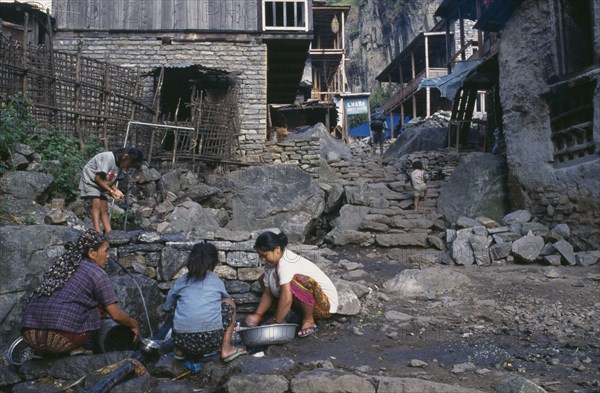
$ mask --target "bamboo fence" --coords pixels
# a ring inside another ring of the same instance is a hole
[[[58,52],[43,46],[30,46],[25,38],[22,42],[9,41],[6,37],[0,37],[0,94],[14,94],[21,93],[32,101],[32,114],[38,124],[37,132],[54,127],[78,140],[82,149],[88,143],[95,140],[109,150],[122,147],[128,120],[146,120],[151,118],[151,109],[140,101],[142,91],[139,70],[124,67],[88,58],[81,55],[81,44],[75,54]]]
[[[234,161],[235,151],[240,149],[238,140],[240,127],[238,109],[237,81],[233,80],[224,87],[193,90],[189,105],[194,107],[192,118],[185,122],[178,122],[176,118],[159,121],[161,81],[156,86],[154,102],[149,106],[140,101],[143,94],[140,73],[136,69],[119,66],[82,56],[82,45],[78,46],[76,53],[57,52],[45,46],[30,46],[25,38],[21,41],[11,41],[0,34],[0,95],[21,93],[32,101],[31,113],[39,126],[31,132],[42,132],[53,127],[77,139],[81,148],[93,141],[99,142],[106,150],[113,150],[126,144],[140,147],[148,157],[171,160],[174,168],[178,160],[226,162]],[[152,124],[185,126],[173,129],[152,126]],[[126,141],[126,133],[131,128]]]

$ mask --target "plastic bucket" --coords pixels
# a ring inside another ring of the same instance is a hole
[[[111,319],[105,319],[103,321],[97,337],[97,345],[100,352],[104,353],[116,351],[132,350],[136,350],[136,344],[133,340],[134,338],[134,334],[129,327],[119,324]]]

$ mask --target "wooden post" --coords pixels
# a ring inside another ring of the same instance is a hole
[[[164,67],[161,67],[155,93],[153,100],[153,109],[154,113],[153,118],[153,123],[156,124],[158,120],[158,118],[160,107],[160,102],[159,98],[162,87],[162,85],[164,78]],[[156,128],[153,127],[152,129],[149,148],[148,149],[148,164],[151,165],[152,151],[154,143]]]
[[[22,44],[23,49],[22,50],[22,70],[23,68],[21,84],[22,82],[22,93],[25,98],[27,95],[27,88],[28,66],[27,58],[28,50],[28,43],[29,21],[29,13],[26,12],[24,15],[24,28]]]
[[[81,151],[84,151],[84,147],[85,147],[81,130],[80,117],[80,100],[81,88],[80,84],[81,72],[81,56],[83,43],[79,40],[76,58],[75,83],[74,90],[74,101],[75,106],[74,108],[75,130],[75,134],[79,141]]]
[[[454,44],[450,42],[450,19],[447,18],[445,21],[445,25],[446,33],[445,37],[446,49],[446,63],[448,74],[450,74],[452,70],[451,59],[454,57],[451,53],[452,44]]]
[[[341,45],[342,49],[344,49],[342,53],[342,87],[339,91],[345,91],[346,82],[345,77],[345,14],[343,11],[341,14]]]
[[[176,165],[177,149],[177,148],[179,141],[179,132],[176,130],[173,131],[174,135],[174,144],[172,154],[172,169],[175,169]]]
[[[478,57],[479,59],[483,59],[483,44],[484,46],[483,37],[483,31],[479,29],[477,30],[478,34]],[[476,0],[476,18],[478,21],[481,16],[482,11],[481,6],[481,0]]]
[[[429,48],[428,46],[429,42],[428,37],[426,34],[424,37],[425,60],[425,78],[429,78]],[[426,117],[430,117],[431,107],[430,109],[431,103],[431,99],[430,94],[431,96],[430,88],[426,88],[425,95],[426,93],[426,101],[425,105]]]
[[[463,49],[465,46],[465,38],[464,23],[464,19],[463,19],[460,7],[458,7],[458,11],[460,30],[460,40],[461,56],[461,60],[464,61],[466,60],[465,50]]]
[[[108,139],[108,131],[107,133],[108,125],[108,111],[109,101],[110,87],[109,64],[107,63],[104,64],[103,87],[103,120],[102,118],[103,126],[102,125],[104,145],[105,150],[109,150]]]
[[[136,80],[133,92],[135,94],[136,100],[139,99],[140,85],[141,75],[140,77],[139,67],[136,67]],[[131,111],[130,120],[133,121],[135,117],[136,106],[136,102],[132,102],[132,107]],[[134,133],[131,137],[132,143],[131,141],[131,145],[135,146],[137,143],[137,133]],[[125,147],[127,143],[127,141],[126,140],[124,146]]]
[[[400,123],[402,126],[403,128],[404,124],[405,111],[404,108],[404,103],[402,103],[400,104],[401,112],[401,116]]]
[[[49,59],[51,76],[49,85],[50,89],[49,96],[50,94],[50,104],[54,109],[51,110],[52,116],[51,122],[56,123],[57,119],[56,98],[55,87],[56,83],[54,61],[53,35],[51,19],[49,10],[47,8],[46,13],[47,17],[46,22],[46,28],[48,36]]]

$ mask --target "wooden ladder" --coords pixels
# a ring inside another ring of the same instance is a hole
[[[449,122],[448,139],[448,147],[451,147],[451,143],[452,135],[455,135],[456,149],[458,154],[462,134],[463,139],[467,138],[472,120],[475,104],[478,94],[477,89],[471,88],[465,88],[463,87],[459,89],[454,101],[451,118]]]

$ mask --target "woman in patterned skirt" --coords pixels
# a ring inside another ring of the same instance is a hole
[[[92,354],[83,348],[93,332],[101,328],[101,309],[107,312],[113,320],[130,328],[134,334],[134,342],[139,337],[138,323],[118,306],[116,294],[109,276],[104,270],[109,258],[108,250],[109,244],[100,233],[90,229],[81,235],[75,244],[65,243],[66,252],[55,260],[43,277],[41,284],[36,288],[24,310],[21,333],[24,339],[36,352],[35,358],[48,354]]]
[[[265,262],[265,272],[262,278],[263,293],[257,309],[254,313],[246,317],[246,325],[251,326],[257,326],[262,320],[264,315],[276,301],[277,305],[275,315],[265,323],[284,323],[293,305],[302,312],[302,324],[298,337],[306,337],[318,331],[314,320],[328,318],[338,310],[338,294],[334,285],[327,275],[312,262],[286,249],[288,242],[287,236],[283,233],[278,234],[268,231],[258,236],[254,247],[256,251]]]

